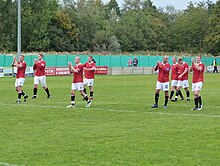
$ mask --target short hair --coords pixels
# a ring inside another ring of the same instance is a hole
[[[78,56],[76,56],[75,59],[79,59],[80,61],[80,57]]]
[[[182,61],[183,59],[180,55],[178,58],[178,62],[179,60]]]
[[[44,55],[41,53],[39,54],[37,55],[40,55],[43,59]]]
[[[24,59],[25,57],[25,56],[21,54],[20,57],[21,55]]]
[[[93,56],[89,55],[91,56],[87,56],[92,59],[93,59]]]

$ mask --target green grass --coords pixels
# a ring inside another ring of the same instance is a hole
[[[6,163],[29,166],[35,165],[39,166],[82,165],[124,165],[128,166],[139,165],[211,165],[215,166],[220,164],[220,103],[219,99],[220,93],[219,87],[220,79],[219,75],[206,75],[206,82],[203,88],[202,94],[204,103],[204,110],[200,112],[194,112],[189,110],[194,106],[193,101],[189,103],[183,101],[176,103],[169,103],[169,108],[165,110],[162,107],[164,100],[164,96],[161,92],[160,99],[160,108],[156,110],[149,109],[154,102],[154,93],[155,89],[156,75],[134,76],[97,76],[95,88],[95,99],[91,108],[86,109],[81,96],[77,95],[76,109],[66,109],[70,99],[70,89],[72,77],[48,77],[47,82],[52,94],[52,99],[46,99],[46,93],[40,88],[38,92],[38,99],[34,101],[30,100],[25,104],[16,105],[15,103],[17,96],[14,89],[14,78],[1,78],[0,81],[0,150],[0,165],[6,165]],[[32,94],[33,78],[27,78],[24,89],[31,97]]]

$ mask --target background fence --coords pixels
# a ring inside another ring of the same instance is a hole
[[[97,66],[120,67],[127,67],[127,63],[129,59],[130,58],[134,59],[134,56],[120,55],[106,55],[108,56],[100,55],[93,55],[93,57],[96,61],[97,62]],[[49,55],[45,55],[44,59],[45,59],[47,63],[47,67],[52,67],[67,66],[68,62],[69,61],[73,62],[74,58],[74,57],[79,56],[81,57],[82,64],[83,63],[87,61],[87,55],[61,55],[57,55],[47,54]],[[141,67],[154,67],[158,60],[162,61],[162,56],[136,56],[139,62],[138,66]],[[5,67],[10,66],[13,59],[13,55],[0,55],[0,67]],[[28,66],[33,66],[33,60],[38,57],[36,56],[38,55],[25,55],[25,60]],[[204,57],[203,59],[203,63],[207,66],[211,66],[212,62],[213,62],[214,58],[210,57]],[[182,59],[188,63],[192,62],[191,61],[191,57],[185,57]],[[220,58],[215,58],[217,59],[217,63],[220,64]],[[169,57],[169,62],[172,63],[172,57]]]

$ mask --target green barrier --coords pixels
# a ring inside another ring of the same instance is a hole
[[[97,64],[97,66],[120,67],[127,67],[127,65],[129,58],[134,59],[135,56],[139,61],[138,66],[141,67],[151,67],[155,66],[158,60],[162,61],[163,56],[136,56],[130,55],[132,56],[124,55],[105,55],[107,56],[101,55],[92,55],[95,60]],[[69,61],[73,63],[74,63],[74,59],[77,55],[71,54],[59,55],[53,54],[49,54],[44,56],[44,58],[47,64],[47,67],[52,67],[67,66],[67,65]],[[0,53],[0,67],[3,67],[10,66],[13,59],[13,55],[1,55]],[[36,60],[38,56],[35,54],[36,55],[30,54],[26,54],[25,56],[25,60],[28,65],[29,66],[33,66],[33,62],[35,58]],[[213,62],[214,58],[212,57],[203,57],[202,61],[206,66],[210,66]],[[87,61],[88,57],[87,55],[79,55],[81,57],[81,62],[84,63]],[[191,62],[191,57],[183,57],[184,61],[185,61],[190,64]],[[169,59],[169,63],[172,64],[172,58],[170,55]],[[217,59],[217,62],[220,66],[220,59],[219,57],[215,59]]]

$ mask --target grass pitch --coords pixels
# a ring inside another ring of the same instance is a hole
[[[46,93],[40,88],[38,92],[38,100],[33,100],[29,99],[27,103],[15,104],[17,96],[14,90],[14,78],[1,78],[0,81],[0,150],[0,165],[23,165],[28,166],[35,165],[39,166],[82,165],[124,165],[128,166],[139,165],[220,165],[220,88],[219,90],[220,79],[219,75],[207,74],[202,93],[204,105],[203,111],[194,112],[190,110],[194,106],[193,99],[193,95],[191,95],[191,102],[181,101],[177,103],[169,103],[169,109],[162,109],[164,101],[164,93],[160,94],[160,108],[153,111],[150,107],[154,102],[154,96],[156,79],[156,75],[134,76],[97,76],[95,84],[95,99],[91,108],[86,109],[82,97],[78,94],[76,98],[76,108],[72,109],[65,109],[70,102],[70,89],[72,77],[47,77],[47,83],[50,89],[52,95],[52,99],[46,99]],[[33,83],[33,78],[27,78],[24,88],[24,90],[31,98]]]

